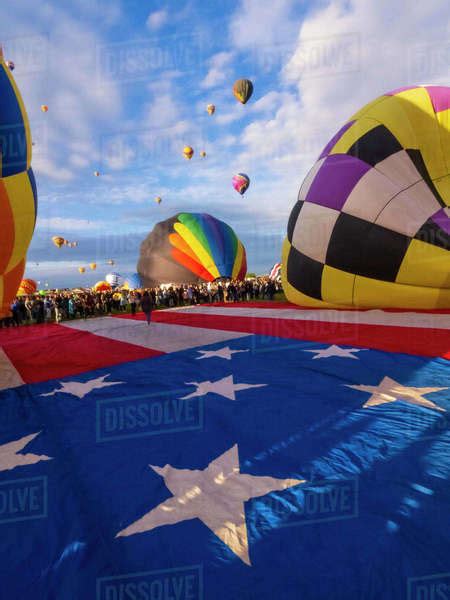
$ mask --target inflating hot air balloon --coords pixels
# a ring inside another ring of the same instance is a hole
[[[216,108],[214,104],[208,104],[207,107],[207,111],[209,115],[213,115],[215,112]]]
[[[93,288],[95,292],[102,292],[111,291],[111,285],[106,281],[100,281],[96,283]]]
[[[15,65],[13,61],[6,61],[5,65],[9,68],[11,72],[14,71],[15,67]]]
[[[48,112],[48,106],[46,105],[41,105],[41,111],[45,113]]]
[[[123,280],[122,276],[119,273],[113,272],[106,275],[105,279],[109,285],[110,284],[112,288],[120,286]]]
[[[236,99],[244,105],[249,100],[253,93],[253,85],[251,81],[247,79],[239,79],[234,83],[233,88],[233,93]]]
[[[23,279],[20,284],[19,288],[17,292],[17,296],[30,295],[34,294],[35,293],[37,289],[37,282],[31,279]]]
[[[155,199],[154,199],[157,204],[160,204],[162,202],[162,198],[158,196],[156,196]]]
[[[141,289],[142,287],[142,282],[138,272],[126,277],[123,287],[126,289],[130,290]]]
[[[84,273],[86,269],[84,268],[86,267],[79,267],[78,270],[80,273]]]
[[[62,237],[60,236],[53,236],[52,239],[53,244],[57,247],[60,248],[64,245],[66,240]]]
[[[194,153],[193,147],[187,146],[185,148],[184,146],[183,153],[184,157],[189,160],[191,159]]]
[[[96,270],[97,265],[96,264],[95,262],[89,264],[91,270]]]
[[[200,154],[200,155],[202,158],[206,157],[206,153],[205,151],[201,151]]]
[[[4,140],[0,161],[1,232],[0,241],[0,318],[9,313],[9,306],[19,287],[24,271],[27,251],[34,231],[37,207],[37,192],[34,176],[30,167],[31,159],[31,136],[28,119],[23,102],[10,70],[4,62],[0,47],[0,130]]]
[[[179,213],[168,220],[158,223],[141,245],[141,251],[137,269],[145,288],[164,283],[181,283],[211,281],[222,277],[244,279],[246,272],[246,253],[243,245],[229,225],[207,214],[189,213]]]
[[[327,145],[304,181],[289,220],[287,238],[284,243],[282,276],[284,290],[289,300],[300,305],[342,307],[450,308],[450,88],[441,86],[412,86],[390,92],[364,107],[345,124]]]
[[[248,188],[250,184],[250,180],[248,176],[244,173],[240,173],[232,177],[232,183],[234,188],[238,193],[242,195],[245,194],[245,193]]]

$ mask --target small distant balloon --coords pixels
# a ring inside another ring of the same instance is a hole
[[[41,105],[41,111],[45,113],[48,112],[48,106],[46,105]]]
[[[200,154],[200,155],[202,158],[206,157],[206,153],[205,151],[201,151]]]
[[[84,268],[86,267],[79,267],[78,270],[80,273],[84,273],[86,269]]]
[[[208,104],[207,107],[207,111],[209,115],[213,115],[215,112],[216,108],[214,104]]]
[[[107,264],[112,265],[114,265],[115,264],[113,259],[109,259],[107,262]]]
[[[156,196],[154,199],[154,201],[158,204],[160,204],[162,202],[162,198],[160,196]]]
[[[89,265],[91,270],[96,270],[97,265],[96,264],[94,261],[93,263],[89,263],[91,264]]]
[[[244,105],[249,100],[253,93],[253,85],[251,81],[247,79],[239,79],[234,83],[233,88],[233,93],[236,99]]]
[[[185,148],[184,146],[183,154],[186,159],[190,160],[194,154],[194,151],[192,147],[188,146],[186,146]]]
[[[100,176],[100,172],[98,171],[94,171],[94,175],[95,177],[99,177]]]
[[[59,236],[53,236],[52,239],[52,241],[56,247],[61,248],[64,244],[65,241],[63,237]]]
[[[15,67],[15,65],[13,61],[6,61],[6,66],[11,70],[9,71],[14,71]]]
[[[242,195],[246,192],[248,188],[250,183],[250,179],[247,175],[243,173],[240,173],[232,177],[232,183],[234,188],[238,193]]]

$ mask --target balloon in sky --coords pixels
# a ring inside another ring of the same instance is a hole
[[[15,67],[15,65],[13,61],[6,61],[6,66],[11,70],[9,71],[14,71]]]
[[[138,289],[142,288],[142,281],[140,276],[137,272],[125,278],[124,287],[127,289],[131,290]]]
[[[193,148],[189,146],[185,146],[183,150],[183,154],[186,159],[190,160],[192,157],[194,153],[194,152]]]
[[[236,99],[244,105],[249,100],[253,93],[253,85],[251,81],[247,79],[239,79],[234,83],[233,88],[233,93]]]
[[[95,177],[99,177],[100,176],[100,172],[98,171],[94,171],[94,175]]]
[[[63,237],[59,236],[53,236],[52,239],[53,244],[57,247],[60,248],[64,245],[66,241]]]
[[[209,115],[213,115],[215,112],[216,108],[214,104],[208,104],[207,107],[207,111]]]
[[[201,151],[200,154],[200,155],[202,158],[206,157],[206,153],[205,151]]]
[[[111,285],[106,281],[98,281],[94,286],[94,291],[98,292],[102,292],[111,291]]]
[[[160,196],[156,196],[155,199],[154,199],[157,204],[160,204],[162,202],[162,198]]]
[[[80,273],[85,273],[85,269],[86,271],[85,267],[79,267],[78,270]]]
[[[113,259],[109,259],[107,262],[107,264],[112,265],[116,264],[115,263]]]
[[[21,96],[10,70],[3,61],[3,56],[0,47],[0,128],[2,143],[0,159],[0,317],[9,314],[9,306],[17,291],[23,276],[27,252],[34,231],[37,208],[37,191],[34,177],[31,167],[31,136],[28,119]]]
[[[240,173],[232,177],[232,183],[234,188],[238,193],[242,195],[245,194],[245,193],[248,188],[250,184],[250,180],[248,176],[244,173]]]
[[[89,264],[91,270],[96,270],[97,265],[95,264],[97,263],[93,262],[91,264],[90,262],[90,266]]]
[[[31,295],[35,293],[37,289],[37,282],[31,279],[23,279],[20,283],[17,293],[18,296],[27,295]]]
[[[45,113],[48,112],[48,106],[46,105],[41,105],[41,111]]]
[[[329,142],[304,181],[289,220],[283,251],[283,286],[288,300],[301,305],[340,307],[450,308],[450,88],[441,86],[412,86],[390,92],[370,103],[354,115]]]
[[[141,245],[141,251],[137,269],[145,288],[163,283],[190,283],[214,280],[221,277],[243,279],[246,273],[246,253],[243,245],[229,225],[205,213],[179,213],[171,218],[157,224]]]
[[[119,286],[122,282],[122,277],[119,273],[113,272],[106,275],[105,280],[113,287],[115,287]]]

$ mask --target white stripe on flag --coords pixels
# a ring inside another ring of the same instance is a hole
[[[238,338],[246,337],[253,334],[212,329],[194,328],[188,326],[153,322],[148,326],[146,322],[138,320],[109,317],[103,317],[95,319],[66,322],[60,325],[87,332],[113,340],[124,342],[167,353],[179,351]]]
[[[3,349],[4,348],[0,348],[0,390],[16,387],[24,384],[24,382],[18,371],[16,369]]]

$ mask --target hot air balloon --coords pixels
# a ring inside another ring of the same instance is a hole
[[[381,308],[385,307],[430,309],[450,307],[450,185],[450,122],[448,118],[450,103],[450,88],[441,86],[412,86],[390,92],[367,105],[354,115],[329,142],[303,183],[288,223],[287,238],[284,243],[282,276],[284,290],[288,299],[297,304],[315,306]]]
[[[162,202],[162,198],[160,196],[156,196],[155,199],[154,199],[157,204],[160,204]]]
[[[17,296],[30,295],[34,294],[35,293],[37,289],[37,282],[31,279],[23,279],[20,284],[19,288],[17,292]]]
[[[5,65],[9,68],[11,72],[14,71],[15,67],[15,65],[13,61],[6,61]]]
[[[250,182],[250,181],[249,177],[245,174],[244,173],[240,173],[232,177],[232,183],[234,188],[239,194],[244,195],[249,186]]]
[[[108,273],[105,278],[106,282],[112,287],[114,288],[119,286],[122,282],[123,278],[122,277],[119,273],[113,272],[112,273]]]
[[[233,88],[233,93],[236,99],[243,104],[246,104],[248,100],[249,100],[253,93],[253,85],[251,81],[247,79],[239,79],[234,83]]]
[[[184,283],[206,281],[212,281],[220,277],[244,279],[246,272],[246,255],[244,247],[230,226],[214,217],[204,213],[179,213],[171,218],[157,224],[141,245],[141,251],[137,269],[144,287],[150,287],[164,283]]]
[[[111,291],[111,285],[106,281],[100,281],[96,283],[93,288],[95,292],[102,292]]]
[[[41,111],[45,113],[48,112],[48,106],[46,105],[41,105]]]
[[[95,264],[97,263],[93,262],[89,264],[91,270],[96,270],[97,265]]]
[[[100,176],[100,172],[98,171],[94,171],[94,175],[95,177],[99,177]]]
[[[207,107],[207,111],[209,115],[213,115],[215,112],[216,108],[214,104],[208,104]]]
[[[70,242],[66,239],[64,239],[63,245],[68,246],[70,246]]]
[[[66,240],[63,237],[59,236],[53,236],[52,239],[53,244],[57,247],[60,248],[63,246]]]
[[[86,267],[79,267],[78,270],[80,273],[84,273],[86,269],[84,268]]]
[[[73,241],[75,242],[72,242],[72,247],[76,247],[78,246],[78,242],[77,241]]]
[[[106,264],[113,265],[115,264],[114,260],[110,259],[106,262],[108,263]]]
[[[202,158],[206,157],[206,153],[205,151],[201,151],[200,154],[200,155]]]
[[[1,220],[0,265],[0,318],[8,314],[10,304],[16,294],[23,276],[27,251],[34,231],[37,206],[37,191],[34,177],[31,167],[31,137],[28,119],[20,93],[8,67],[3,60],[3,55],[0,47],[0,130],[8,141],[3,146],[0,160]]]
[[[190,160],[192,157],[194,153],[194,152],[193,148],[189,146],[185,146],[183,150],[183,154],[186,159]]]

